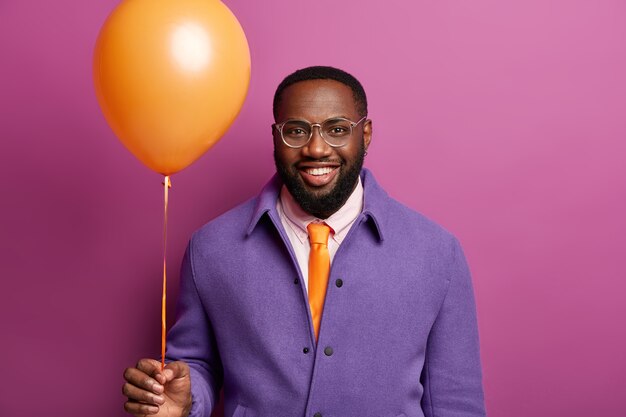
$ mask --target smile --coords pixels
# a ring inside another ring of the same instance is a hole
[[[305,170],[306,173],[310,175],[317,176],[325,175],[331,173],[335,168],[329,167],[326,167],[322,168],[310,168]]]
[[[299,171],[304,182],[308,185],[312,187],[321,187],[330,183],[335,177],[339,170],[339,166],[326,166],[324,167],[302,167]]]

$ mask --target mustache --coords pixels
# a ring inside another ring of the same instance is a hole
[[[343,159],[333,158],[318,158],[302,157],[296,164],[296,165],[303,162],[311,162],[328,163],[343,164],[344,160]]]

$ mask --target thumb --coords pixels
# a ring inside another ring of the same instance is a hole
[[[174,361],[176,362],[171,362],[166,365],[162,373],[165,377],[167,382],[174,380],[172,379],[184,378],[189,375],[189,367],[185,362],[181,361]]]

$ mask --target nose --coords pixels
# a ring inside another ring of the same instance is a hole
[[[303,147],[303,154],[312,158],[318,159],[329,156],[332,152],[332,148],[324,139],[321,135],[321,127],[318,123],[312,126],[311,140]]]

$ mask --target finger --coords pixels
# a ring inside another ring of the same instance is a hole
[[[162,374],[161,366],[161,362],[153,359],[145,358],[140,360],[139,360],[136,367],[159,382],[161,384],[165,384],[167,380]]]
[[[174,361],[176,362],[171,362],[167,364],[163,371],[167,381],[168,382],[176,378],[186,378],[189,374],[189,367],[185,362],[181,361]]]
[[[142,416],[155,414],[159,412],[159,407],[152,405],[144,404],[132,401],[127,401],[124,405],[125,411],[136,416]]]
[[[149,358],[140,359],[137,363],[136,368],[140,370],[153,377],[156,374],[160,372],[161,368],[161,362]]]
[[[164,397],[142,389],[135,386],[129,383],[125,383],[122,389],[123,394],[131,401],[143,403],[150,405],[162,405],[165,401]]]
[[[136,368],[127,368],[124,373],[124,377],[127,382],[135,386],[144,390],[153,392],[155,394],[161,394],[165,391],[163,385],[142,371]]]

